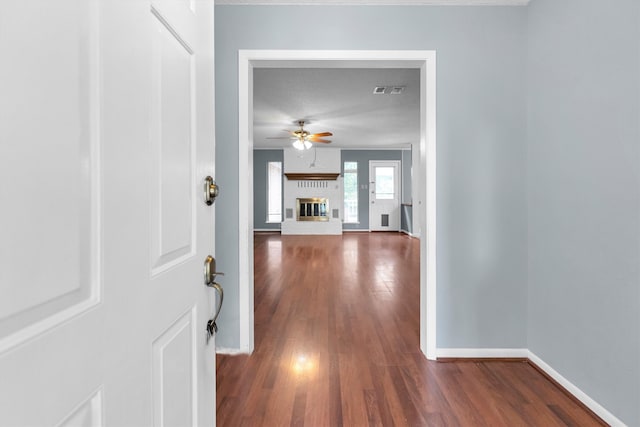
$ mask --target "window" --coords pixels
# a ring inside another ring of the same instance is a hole
[[[358,223],[358,162],[344,162],[343,184],[344,190],[344,223]]]
[[[393,167],[387,167],[375,166],[375,179],[376,199],[395,199],[394,184],[394,172],[395,172]]]
[[[278,223],[282,222],[282,162],[268,162],[267,169],[267,223]]]

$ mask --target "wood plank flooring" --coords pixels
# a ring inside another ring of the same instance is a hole
[[[428,362],[419,349],[419,241],[397,233],[349,233],[342,236],[281,236],[277,234],[255,234],[255,352],[251,355],[217,355],[217,426],[594,426],[603,424],[524,361]]]

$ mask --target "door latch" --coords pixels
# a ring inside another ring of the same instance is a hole
[[[213,204],[219,193],[219,188],[218,186],[211,176],[207,176],[204,181],[204,200],[207,206],[211,206]]]
[[[216,271],[216,263],[215,258],[208,254],[204,262],[204,284],[207,286],[212,287],[212,285],[215,281],[216,276],[224,276],[224,273]]]

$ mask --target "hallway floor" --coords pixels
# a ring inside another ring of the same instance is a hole
[[[217,355],[217,426],[524,426],[583,426],[602,425],[596,419],[525,361],[428,362],[419,349],[419,241],[398,233],[347,233],[341,236],[285,236],[257,233],[255,239],[255,352],[251,355]]]

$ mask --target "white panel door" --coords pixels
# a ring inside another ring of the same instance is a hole
[[[400,227],[400,161],[370,161],[369,164],[370,183],[369,188],[370,192],[369,203],[369,229],[372,231],[399,231]]]
[[[0,198],[3,207],[0,211],[0,426],[202,426],[215,424],[215,342],[206,343],[205,327],[215,303],[213,292],[203,284],[203,260],[214,251],[214,211],[202,201],[203,178],[214,173],[213,48],[213,0],[127,1],[91,0],[31,0],[0,2]]]

